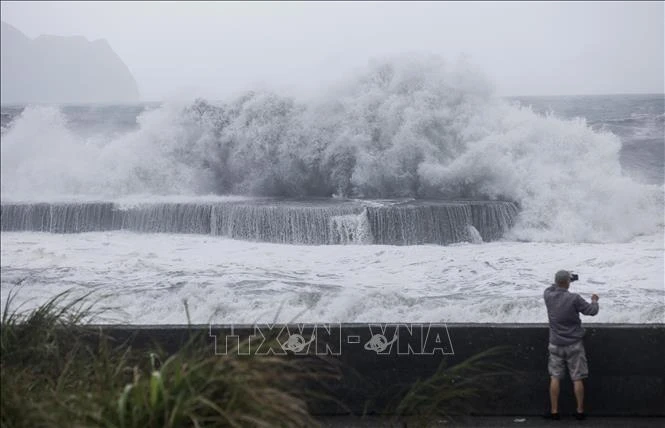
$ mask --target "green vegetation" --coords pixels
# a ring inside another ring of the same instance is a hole
[[[15,296],[10,291],[3,312],[0,336],[1,356],[1,377],[0,426],[5,427],[47,427],[56,426],[79,427],[263,427],[310,427],[319,425],[308,409],[308,402],[333,399],[321,393],[339,380],[341,371],[336,362],[315,358],[245,355],[241,352],[230,352],[226,355],[214,355],[208,335],[191,334],[189,340],[174,353],[168,354],[156,346],[138,349],[127,343],[119,343],[88,325],[95,312],[88,295],[73,299],[68,293],[59,294],[38,308],[23,314],[12,308]],[[497,350],[491,350],[450,368],[442,365],[434,376],[409,386],[398,395],[402,400],[389,408],[387,413],[416,420],[421,425],[464,408],[487,387],[487,376],[501,372],[496,362]]]
[[[394,408],[394,413],[402,419],[414,421],[416,426],[425,427],[432,421],[443,418],[452,419],[454,415],[464,415],[473,411],[473,400],[489,396],[496,391],[497,386],[494,381],[504,376],[514,376],[518,372],[503,363],[509,347],[495,347],[475,355],[456,365],[448,367],[444,359],[434,375],[426,379],[418,381],[410,386],[399,403]]]
[[[2,378],[1,423],[3,427],[31,426],[108,427],[140,427],[223,426],[233,427],[316,426],[316,422],[308,412],[305,394],[312,383],[336,375],[331,365],[308,360],[269,356],[214,355],[203,337],[194,337],[174,355],[168,355],[156,349],[149,352],[134,349],[126,344],[113,344],[112,340],[85,327],[84,321],[90,317],[92,306],[84,304],[87,296],[65,302],[66,294],[61,294],[25,316],[21,316],[10,308],[14,296],[9,296],[3,312],[1,336],[1,374]]]

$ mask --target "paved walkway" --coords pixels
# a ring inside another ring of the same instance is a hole
[[[438,420],[427,426],[436,428],[445,427],[544,427],[550,428],[557,426],[561,427],[576,426],[588,428],[622,428],[626,427],[635,428],[665,427],[665,417],[595,417],[589,416],[585,421],[578,421],[573,417],[564,417],[559,421],[550,421],[540,417],[471,417],[456,419],[452,421]],[[417,423],[404,425],[394,420],[371,417],[362,418],[349,416],[320,417],[319,421],[324,428],[404,428],[418,427]]]

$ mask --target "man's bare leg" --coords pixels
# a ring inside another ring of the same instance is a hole
[[[577,403],[577,412],[579,413],[583,413],[583,408],[584,408],[583,404],[584,398],[584,385],[583,380],[575,380],[577,381],[573,381],[574,385],[574,391]]]
[[[558,401],[560,389],[560,381],[558,378],[551,376],[550,387],[551,411],[552,415],[558,413]]]

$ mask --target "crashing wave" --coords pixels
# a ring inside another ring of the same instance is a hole
[[[437,56],[406,56],[372,62],[364,73],[314,101],[306,103],[270,92],[249,92],[227,103],[213,104],[200,99],[187,106],[168,104],[139,115],[137,130],[105,140],[84,138],[69,129],[62,113],[54,107],[27,107],[2,137],[2,195],[36,198],[57,194],[92,194],[110,198],[137,193],[190,195],[207,193],[291,197],[404,198],[510,200],[520,205],[521,213],[510,235],[514,239],[561,241],[619,241],[655,231],[662,224],[663,186],[639,184],[623,174],[619,161],[620,139],[611,133],[593,130],[584,120],[562,120],[551,115],[540,115],[527,108],[508,104],[495,96],[485,77],[463,64],[450,65]]]

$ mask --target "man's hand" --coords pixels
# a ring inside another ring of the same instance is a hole
[[[592,294],[591,298],[592,302],[597,302],[599,300],[599,296],[596,294]]]

